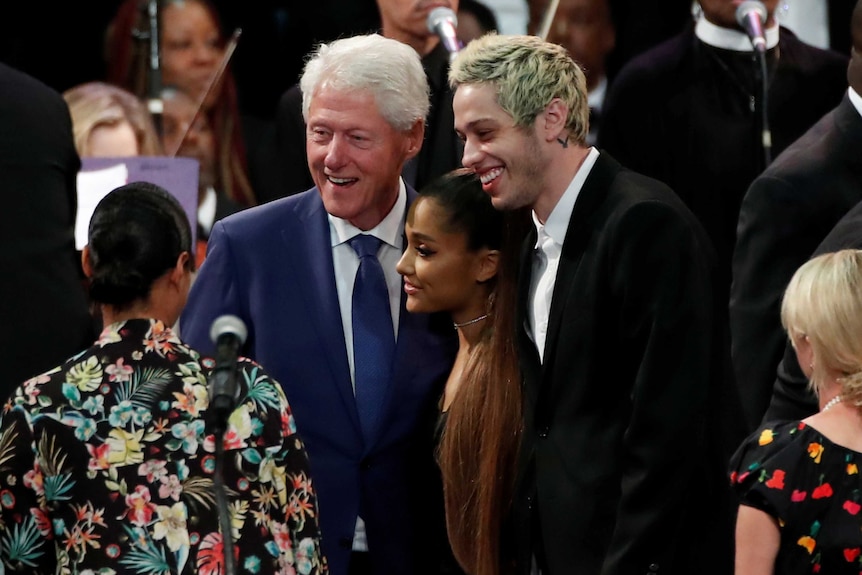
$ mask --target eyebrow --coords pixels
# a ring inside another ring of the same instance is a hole
[[[417,232],[411,230],[411,231],[410,235],[417,239],[425,241],[435,241],[433,237],[423,233]]]

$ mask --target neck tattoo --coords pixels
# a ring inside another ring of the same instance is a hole
[[[563,148],[568,148],[569,146],[569,136],[565,136],[567,137],[565,139],[559,138],[557,138],[558,143],[560,143]]]
[[[474,324],[483,320],[489,317],[489,314],[485,314],[465,322],[461,323],[454,323],[453,321],[453,326],[456,330],[463,327]]]
[[[825,412],[842,401],[841,395],[837,395],[826,403],[821,410],[821,412]]]

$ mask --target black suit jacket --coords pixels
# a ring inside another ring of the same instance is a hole
[[[778,368],[770,404],[764,417],[764,421],[786,420],[801,420],[819,411],[818,400],[809,387],[808,382],[798,363],[795,352],[788,339],[782,360]],[[845,249],[862,249],[862,201],[844,216],[828,234],[815,251],[812,257]]]
[[[92,343],[94,336],[73,238],[74,221],[76,213],[76,179],[80,162],[74,147],[70,115],[64,100],[57,92],[31,77],[0,63],[0,188],[3,198],[3,207],[0,211],[0,262],[5,272],[0,279],[0,362],[3,368],[0,384],[1,402],[24,380],[51,368]]]
[[[730,304],[733,363],[750,428],[756,427],[766,410],[787,339],[780,323],[780,303],[785,289],[796,269],[806,261],[841,218],[862,199],[862,119],[845,94],[844,100],[783,153],[751,186],[742,204],[739,221],[737,245],[733,261],[733,281]]]
[[[447,82],[449,54],[440,42],[422,61],[429,82],[431,105],[426,123],[425,138],[421,149],[415,160],[415,174],[407,174],[411,168],[405,167],[405,181],[418,191],[431,180],[461,165],[463,146],[454,131],[454,114],[452,108],[453,92]],[[281,168],[281,196],[291,195],[311,188],[315,185],[309,172],[306,150],[306,127],[302,112],[302,93],[298,84],[286,91],[279,102],[276,127],[276,138]],[[276,198],[266,196],[260,198],[262,203]]]
[[[536,237],[534,230],[523,247],[517,316],[519,355],[525,380],[524,409],[525,425],[518,468],[514,513],[520,572],[528,574],[531,553],[545,556],[550,575],[566,573],[616,575],[639,573],[691,573],[700,544],[729,544],[730,526],[718,516],[730,510],[723,497],[725,461],[705,435],[717,416],[716,364],[720,359],[714,331],[712,297],[712,253],[702,227],[667,186],[625,169],[603,152],[588,176],[575,205],[564,243],[551,304],[544,365],[526,329],[531,263]],[[726,548],[712,562],[730,567],[731,552]],[[541,538],[543,546],[530,545]]]
[[[603,109],[599,145],[631,169],[666,183],[679,195],[704,226],[718,254],[717,288],[727,294],[731,279],[731,263],[740,203],[750,183],[764,170],[759,110],[752,111],[750,99],[756,90],[753,56],[716,50],[699,41],[690,25],[684,32],[631,61],[611,84]],[[778,47],[770,52],[769,120],[773,145],[773,159],[839,102],[846,87],[847,56],[808,46],[786,29],[781,29]]]

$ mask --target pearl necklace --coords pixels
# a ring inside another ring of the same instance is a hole
[[[834,397],[825,404],[821,410],[821,412],[827,411],[832,407],[836,405],[842,401],[841,395],[837,395]]]
[[[463,327],[476,323],[485,319],[489,317],[489,314],[485,314],[468,321],[461,323],[454,323],[453,321],[453,326],[456,330]]]

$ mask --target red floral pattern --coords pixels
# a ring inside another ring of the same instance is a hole
[[[815,429],[803,422],[792,422],[760,428],[743,443],[732,458],[729,473],[731,484],[740,497],[741,503],[761,510],[775,518],[781,533],[781,542],[774,573],[793,575],[820,573],[832,575],[860,575],[862,568],[862,486],[858,469],[862,454],[835,444]]]

